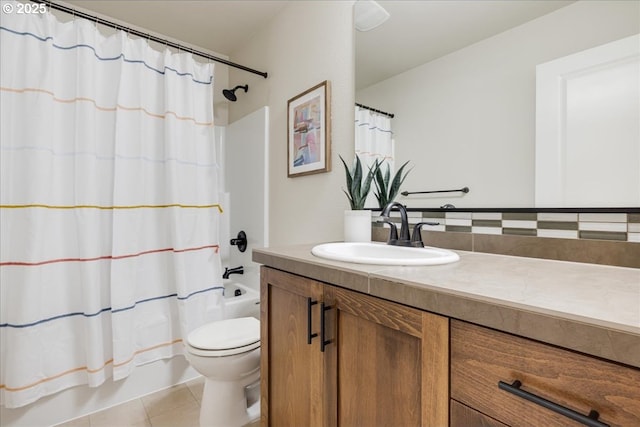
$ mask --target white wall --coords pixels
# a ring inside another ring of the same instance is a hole
[[[230,105],[230,123],[266,104],[270,112],[270,144],[269,153],[270,183],[269,214],[270,218],[269,237],[271,246],[342,239],[343,210],[349,207],[343,191],[344,173],[337,154],[349,159],[353,156],[354,120],[354,38],[352,1],[302,1],[289,3],[268,27],[259,32],[247,46],[231,55],[231,60],[270,73],[267,79],[237,70],[230,70],[231,85],[249,83],[249,92],[240,94],[238,101]],[[287,116],[287,100],[325,80],[331,81],[331,120],[332,172],[293,178],[287,178]],[[247,180],[256,183],[258,178],[248,175]]]
[[[463,196],[411,196],[398,199],[411,207],[437,207],[450,202],[459,207],[530,207],[534,205],[535,109],[535,65],[640,32],[640,1],[581,1],[359,91],[356,95],[357,101],[397,115],[392,121],[396,142],[396,165],[408,160],[415,166],[403,185],[403,190],[418,191],[470,187],[471,192]]]

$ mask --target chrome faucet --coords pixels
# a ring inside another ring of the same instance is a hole
[[[387,244],[397,246],[424,247],[421,235],[421,228],[425,225],[439,225],[439,223],[427,222],[422,222],[418,223],[414,226],[412,234],[410,239],[409,232],[408,216],[407,214],[406,207],[398,202],[391,202],[381,211],[381,222],[389,224],[391,228]],[[398,237],[397,227],[392,221],[389,215],[394,208],[397,208],[400,213],[401,223],[400,236]]]

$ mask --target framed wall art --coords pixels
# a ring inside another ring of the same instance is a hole
[[[288,102],[287,128],[288,142],[287,158],[288,168],[288,177],[294,177],[330,171],[330,81],[325,81],[292,98]]]

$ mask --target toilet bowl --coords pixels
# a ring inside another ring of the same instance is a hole
[[[257,421],[260,415],[259,396],[254,393],[247,393],[247,390],[259,390],[260,370],[260,321],[254,317],[239,317],[208,323],[192,331],[185,341],[185,355],[191,366],[205,378],[200,415],[200,427],[239,427]]]

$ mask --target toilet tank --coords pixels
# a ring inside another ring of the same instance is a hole
[[[243,317],[254,317],[259,320],[260,318],[260,296],[258,291],[238,282],[230,281],[225,281],[224,286],[224,318],[227,319]]]

